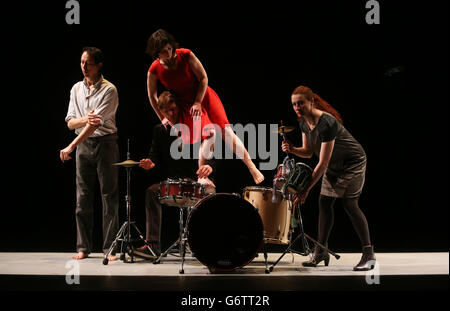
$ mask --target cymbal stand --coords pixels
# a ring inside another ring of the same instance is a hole
[[[121,242],[121,253],[120,259],[125,263],[134,263],[134,249],[133,242],[139,241],[144,243],[150,251],[152,255],[156,258],[156,256],[151,247],[149,243],[144,239],[142,234],[136,225],[134,221],[131,221],[131,198],[130,194],[131,174],[131,170],[134,165],[125,165],[126,170],[127,174],[127,193],[125,197],[126,207],[127,219],[121,227],[117,234],[115,239],[112,244],[108,252],[105,256],[103,260],[103,264],[106,265],[108,264],[108,256],[112,253],[116,246],[118,242]],[[140,239],[131,239],[131,230],[133,228],[137,233]],[[130,160],[129,143],[129,138],[127,144],[127,160]],[[129,255],[132,260],[127,260],[125,255],[125,250]]]
[[[312,252],[309,246],[308,241],[309,240],[321,248],[326,251],[337,259],[341,257],[339,255],[328,249],[328,248],[321,244],[316,240],[312,238],[304,232],[303,222],[301,212],[301,204],[299,203],[294,205],[294,209],[297,208],[298,213],[299,233],[296,238],[292,241],[278,259],[269,269],[270,272],[272,272],[274,268],[284,256],[288,252],[295,253],[299,254],[303,256],[309,256]],[[300,238],[302,242],[303,252],[296,251],[292,247]],[[289,194],[289,200],[292,205],[292,198]]]
[[[295,165],[295,163],[293,159],[291,159],[288,152],[286,152],[286,156],[283,161],[282,174],[282,176],[287,176]],[[272,203],[275,203],[276,199],[276,185],[279,180],[278,178],[274,178],[273,183],[272,199]],[[278,134],[283,137],[283,141],[286,141],[286,135],[284,131],[284,130]],[[281,119],[280,123],[283,128],[283,122]],[[287,177],[283,177],[280,179],[284,179]]]

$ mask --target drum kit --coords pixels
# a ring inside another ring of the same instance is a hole
[[[282,164],[278,165],[272,188],[257,186],[245,187],[242,195],[233,193],[224,193],[206,194],[205,186],[188,179],[168,179],[160,183],[159,199],[162,204],[179,207],[179,238],[153,262],[157,264],[174,248],[178,245],[182,261],[179,273],[183,275],[186,252],[189,248],[193,256],[213,273],[220,272],[229,272],[243,267],[252,261],[263,249],[265,261],[265,273],[270,273],[287,252],[300,254],[306,257],[312,253],[308,240],[327,251],[338,260],[339,256],[306,234],[303,229],[303,223],[299,204],[294,204],[296,194],[303,192],[312,180],[312,170],[306,163],[296,162],[287,155]],[[285,245],[286,249],[272,266],[268,267],[267,253],[265,248],[267,244]],[[141,239],[154,255],[152,250],[129,218],[129,192],[127,192],[127,208],[128,220],[122,227],[118,234],[130,233],[130,225],[134,226]],[[117,164],[128,169],[140,163],[129,160]],[[292,131],[293,127],[280,126],[277,132],[285,138],[285,133]],[[304,252],[295,251],[292,247],[301,238]],[[291,239],[297,223],[299,227],[299,232],[296,238]],[[119,240],[128,244],[129,253],[131,253],[128,240],[123,238]],[[187,211],[186,222],[184,216]]]

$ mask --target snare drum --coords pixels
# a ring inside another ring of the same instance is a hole
[[[160,188],[159,199],[161,203],[171,206],[182,207],[187,207],[195,205],[198,201],[206,195],[204,185],[200,184],[188,179],[184,180],[179,179],[177,180],[172,179],[168,179],[160,183]]]
[[[276,190],[274,199],[273,201],[273,189],[264,187],[253,186],[244,188],[243,194],[243,198],[249,202],[258,209],[258,212],[263,222],[264,230],[264,239],[265,243],[276,244],[289,244],[289,235],[291,216],[291,205],[289,201],[284,199],[281,191]]]
[[[306,164],[299,161],[291,171],[287,179],[285,184],[283,185],[282,192],[285,194],[289,193],[291,194],[295,194],[304,192],[312,181],[312,176],[313,170]]]

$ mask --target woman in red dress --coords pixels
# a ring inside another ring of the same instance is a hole
[[[152,34],[148,40],[147,52],[154,60],[149,69],[147,79],[147,89],[150,102],[157,115],[163,124],[168,123],[159,109],[157,103],[157,84],[159,80],[165,88],[175,93],[180,104],[181,112],[180,122],[186,125],[190,131],[190,137],[182,134],[183,142],[195,143],[201,140],[214,139],[211,135],[214,131],[205,131],[208,125],[215,124],[220,126],[222,137],[236,155],[240,156],[248,168],[256,184],[262,183],[264,176],[255,166],[242,142],[228,125],[229,123],[224,108],[220,99],[213,89],[208,86],[208,78],[206,72],[198,58],[188,49],[179,48],[173,36],[164,30],[160,29]],[[200,153],[199,166],[204,163],[204,147],[212,145],[202,143]]]

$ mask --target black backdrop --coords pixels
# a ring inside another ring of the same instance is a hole
[[[432,1],[421,7],[405,1],[381,1],[381,25],[368,25],[365,21],[365,1],[337,1],[333,2],[279,1],[267,3],[214,2],[199,4],[165,4],[159,7],[156,1],[139,2],[81,1],[81,25],[66,25],[64,3],[22,3],[3,12],[2,28],[4,45],[3,67],[3,185],[0,251],[74,251],[76,235],[74,211],[75,205],[75,162],[61,164],[58,152],[74,138],[64,122],[71,86],[82,78],[79,65],[80,51],[83,46],[98,46],[105,54],[104,76],[117,86],[119,94],[117,120],[121,158],[125,159],[127,138],[131,143],[131,158],[138,160],[146,156],[151,142],[152,128],[158,121],[148,102],[146,91],[146,74],[151,60],[144,52],[148,36],[159,27],[173,33],[182,47],[192,49],[207,70],[210,85],[221,97],[231,123],[296,123],[290,103],[290,94],[298,84],[308,85],[341,112],[346,127],[364,147],[369,158],[365,187],[359,203],[368,219],[376,251],[448,251],[448,153],[447,119],[448,107],[448,6],[442,1]],[[242,192],[243,187],[254,185],[245,166],[238,160],[223,160],[218,163],[217,185],[220,192]],[[337,251],[359,251],[359,242],[348,218],[338,201],[330,246]],[[151,181],[142,170],[134,168],[132,182],[133,217],[144,232],[144,191]],[[307,232],[316,237],[318,185],[304,206],[304,220]],[[164,209],[164,244],[176,236],[177,210]],[[120,223],[124,221],[125,172],[120,173]],[[96,251],[101,251],[100,207],[96,213],[95,241]],[[264,171],[266,178],[263,186],[270,186],[274,171]],[[299,131],[291,134],[291,139],[299,140]],[[314,166],[314,159],[304,161]],[[280,150],[279,162],[284,158]]]

